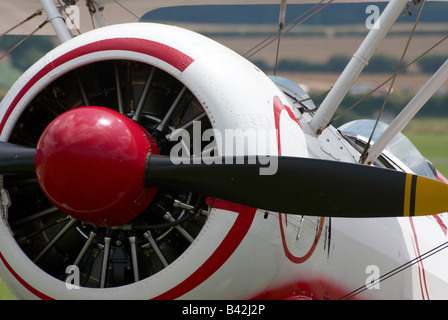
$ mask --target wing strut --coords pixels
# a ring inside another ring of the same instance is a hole
[[[66,25],[65,20],[61,14],[58,10],[53,0],[40,0],[42,6],[52,26],[55,31],[58,38],[61,43],[65,42],[71,39],[72,35],[70,31]]]
[[[418,92],[414,97],[392,122],[384,132],[371,147],[364,163],[370,164],[378,157],[389,143],[407,124],[423,106],[431,97],[448,79],[448,58],[443,65],[438,70]]]
[[[384,10],[379,19],[381,24],[373,27],[348,64],[320,106],[310,123],[311,128],[315,134],[320,134],[326,127],[342,101],[362,71],[389,31],[390,29],[406,6],[409,0],[391,0]]]

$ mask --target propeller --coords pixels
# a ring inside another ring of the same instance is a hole
[[[146,186],[170,187],[176,186],[214,197],[266,210],[292,214],[315,216],[348,217],[391,217],[438,214],[448,210],[448,185],[428,178],[387,169],[356,164],[324,160],[281,156],[271,157],[270,161],[277,162],[278,169],[276,173],[271,175],[260,175],[259,170],[267,165],[253,162],[257,159],[225,158],[214,159],[216,164],[210,164],[212,160],[204,160],[199,164],[174,165],[168,156],[150,155],[146,172]]]
[[[38,143],[36,151],[4,142],[0,144],[0,174],[36,174],[40,187],[51,202],[62,211],[82,221],[99,226],[112,226],[124,223],[141,213],[150,203],[158,187],[191,191],[201,194],[270,211],[313,216],[352,217],[388,217],[430,215],[448,211],[448,185],[432,179],[387,169],[357,164],[315,159],[280,156],[272,156],[262,161],[257,157],[221,157],[183,160],[188,163],[173,164],[169,156],[159,155],[157,147],[149,133],[127,117],[112,110],[100,107],[82,107],[66,112],[54,120],[44,131]],[[277,172],[271,174],[260,174],[260,170],[274,164]]]
[[[12,144],[6,142],[0,141],[0,173],[4,175],[15,174],[13,175],[23,174],[27,174],[34,171],[34,161],[36,150],[32,148],[29,148]]]

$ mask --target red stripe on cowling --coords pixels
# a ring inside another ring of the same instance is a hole
[[[72,60],[79,57],[96,52],[115,50],[136,52],[154,57],[169,64],[178,70],[182,72],[195,60],[182,52],[165,44],[149,40],[137,38],[114,38],[102,40],[84,45],[76,48],[66,53],[45,66],[31,78],[29,82],[24,86],[14,98],[4,115],[0,123],[0,131],[2,131],[13,110],[28,91],[40,80],[51,71]],[[17,274],[0,252],[0,258],[9,271],[25,288],[38,297],[42,299],[53,299],[33,287]]]
[[[47,74],[58,67],[72,60],[81,56],[96,52],[115,50],[136,52],[152,56],[169,64],[178,70],[182,72],[195,60],[183,52],[164,44],[149,40],[137,38],[113,38],[98,41],[76,48],[51,62],[44,67],[32,77],[30,81],[24,86],[13,100],[0,123],[0,131],[2,131],[5,125],[7,120],[14,109],[26,93],[41,79]]]
[[[253,221],[257,209],[217,199],[213,201],[212,207],[239,213],[235,222],[223,241],[221,243],[215,251],[195,272],[182,282],[170,290],[154,298],[156,300],[168,300],[175,299],[185,294],[193,289],[206,280],[218,270],[228,259],[234,252],[240,244],[246,235]]]
[[[54,300],[54,299],[44,294],[26,282],[23,278],[19,276],[9,264],[4,257],[0,251],[0,259],[1,259],[3,263],[9,271],[19,282],[21,284],[29,291],[36,296],[41,299],[46,300]]]

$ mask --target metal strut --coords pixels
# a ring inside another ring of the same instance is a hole
[[[326,128],[335,112],[344,98],[383,40],[407,4],[409,0],[391,0],[379,18],[381,22],[381,27],[377,28],[372,28],[369,33],[344,70],[326,97],[310,122],[310,126],[314,133],[318,135]]]
[[[59,11],[55,4],[53,0],[40,0],[42,6],[47,16],[50,23],[55,31],[58,38],[61,43],[65,42],[71,39],[73,36],[68,28],[62,15]]]
[[[373,163],[383,150],[389,143],[407,124],[423,106],[431,97],[448,79],[448,58],[443,65],[439,69],[417,93],[414,97],[408,104],[392,122],[383,133],[371,147],[364,162],[367,164]]]

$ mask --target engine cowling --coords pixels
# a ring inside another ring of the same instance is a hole
[[[230,130],[232,140],[244,140],[246,131],[258,130],[275,132],[275,139],[262,153],[307,156],[303,134],[281,91],[255,66],[232,51],[209,39],[190,31],[166,25],[140,23],[111,26],[86,33],[59,46],[36,63],[16,82],[0,105],[0,140],[35,147],[48,124],[70,110],[90,105],[110,108],[131,119],[149,133],[161,154],[169,154],[176,145],[188,157],[202,152],[237,155],[261,152],[239,142],[226,150],[226,135],[215,136]],[[45,196],[34,177],[15,177],[3,176],[2,188],[9,193],[11,205],[3,207],[0,225],[0,240],[1,276],[14,294],[21,298],[118,299],[201,297],[202,291],[197,288],[227,261],[247,235],[255,217],[256,210],[209,199],[204,195],[168,190],[157,190],[142,213],[117,224],[103,225],[74,218],[56,206]],[[247,297],[254,288],[242,281],[241,298]],[[179,133],[190,135],[192,139],[172,139]],[[221,289],[219,297],[226,297],[230,289]],[[298,136],[278,134],[280,128]],[[264,273],[265,281],[269,282],[269,275]]]

